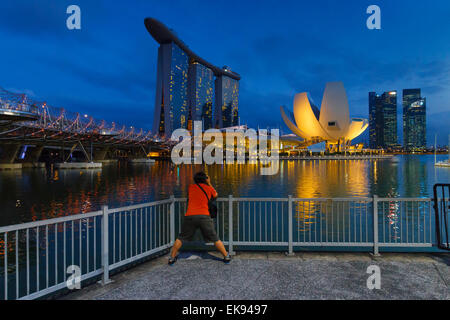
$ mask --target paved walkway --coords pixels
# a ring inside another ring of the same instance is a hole
[[[445,299],[450,300],[450,255],[410,254],[391,254],[385,253],[380,257],[373,257],[368,254],[328,253],[298,253],[293,257],[288,257],[281,253],[238,253],[229,265],[223,264],[217,257],[216,253],[184,253],[174,266],[167,266],[167,256],[147,262],[113,277],[114,282],[106,286],[95,284],[63,297],[65,299],[197,299],[205,300],[214,299]],[[381,289],[367,289],[367,268],[371,265],[378,265],[381,271]]]

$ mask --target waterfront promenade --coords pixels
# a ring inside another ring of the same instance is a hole
[[[149,299],[187,299],[200,300],[223,299],[379,299],[450,299],[450,256],[442,254],[401,254],[385,253],[378,257],[362,253],[321,253],[303,252],[290,256],[280,253],[238,252],[230,265],[222,264],[216,252],[194,253],[182,252],[181,257],[175,265],[167,266],[167,256],[163,256],[111,277],[113,282],[105,286],[95,284],[60,298],[63,299],[125,300],[132,299],[144,300]],[[367,289],[366,281],[369,276],[366,272],[369,265],[378,265],[381,271],[381,289]]]
[[[217,198],[218,212],[215,226],[219,236],[231,253],[237,252],[236,266],[229,269],[216,259],[206,259],[206,266],[195,261],[190,268],[191,259],[182,259],[176,268],[182,268],[173,274],[171,270],[149,269],[147,288],[153,288],[155,279],[161,279],[169,285],[177,286],[185,278],[198,284],[204,283],[202,279],[216,278],[221,283],[237,281],[235,285],[251,287],[257,282],[275,281],[280,273],[285,274],[273,288],[298,281],[298,275],[308,280],[314,273],[332,284],[333,291],[347,281],[367,279],[366,270],[370,251],[376,258],[381,251],[382,257],[389,252],[441,253],[435,244],[444,245],[442,241],[437,242],[435,224],[432,218],[432,198],[380,198],[375,195],[371,198],[274,198],[235,198],[229,194],[229,198]],[[168,199],[111,209],[105,206],[99,211],[1,227],[0,231],[5,247],[15,249],[6,252],[3,258],[4,266],[0,283],[4,283],[0,297],[7,299],[34,299],[51,296],[67,288],[67,266],[78,267],[82,281],[95,281],[102,277],[102,283],[108,284],[110,277],[147,259],[166,254],[179,232],[186,205],[186,199],[172,197]],[[403,280],[421,287],[430,281],[433,288],[440,282],[439,278],[422,282],[426,274],[437,271],[435,264],[415,266],[416,260],[386,265],[395,292],[399,291],[398,299],[409,290],[395,287]],[[276,263],[266,257],[276,257],[270,253],[257,256],[251,264],[246,261],[250,258],[241,253],[251,250],[289,253],[289,261],[285,262],[282,253],[278,254]],[[304,253],[314,251],[337,252],[324,264],[313,259],[320,255],[308,256]],[[358,261],[357,266],[341,258],[350,257],[341,252],[361,252],[350,261]],[[388,218],[394,213],[399,222],[393,225]],[[138,293],[133,283],[125,292]],[[300,297],[296,288],[286,296]],[[232,298],[235,290],[223,292],[226,297]],[[146,280],[137,280],[136,285],[145,285]],[[265,275],[268,279],[252,277],[257,274]],[[317,288],[317,295],[322,294],[322,287]],[[217,273],[210,274],[209,267]],[[219,287],[214,281],[210,286]],[[449,281],[443,280],[446,287]]]

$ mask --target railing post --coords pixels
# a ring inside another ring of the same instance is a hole
[[[288,197],[288,255],[294,255],[293,250],[293,214],[292,197],[290,194]]]
[[[171,244],[174,244],[175,240],[175,200],[174,195],[171,195],[170,198],[171,201],[170,206],[170,238]]]
[[[373,239],[374,243],[373,252],[373,256],[379,256],[379,252],[378,233],[378,197],[377,195],[373,195]]]
[[[103,277],[101,283],[103,285],[105,285],[111,282],[109,278],[109,217],[108,206],[102,206],[102,213],[103,211],[102,220],[102,259]]]
[[[228,245],[229,249],[228,252],[230,255],[234,255],[235,254],[233,250],[233,199],[232,195],[229,195],[228,200],[229,212],[228,210],[229,230],[229,236]]]

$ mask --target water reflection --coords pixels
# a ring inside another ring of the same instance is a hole
[[[405,181],[404,187],[406,196],[407,195],[422,194],[427,191],[427,167],[426,163],[421,158],[417,157],[410,157],[403,160],[403,167],[402,165],[403,172],[402,176],[404,177]]]
[[[400,156],[393,160],[364,161],[360,160],[335,161],[331,160],[319,161],[281,161],[278,175],[262,176],[259,163],[211,165],[174,165],[168,161],[160,161],[152,165],[129,165],[121,163],[107,166],[100,170],[53,170],[50,175],[43,169],[25,169],[21,171],[0,171],[0,204],[3,210],[0,216],[0,225],[6,225],[98,210],[105,204],[111,207],[116,207],[166,198],[173,194],[177,197],[185,197],[194,173],[199,170],[206,170],[219,194],[225,197],[231,194],[236,197],[285,197],[289,195],[300,198],[335,197],[366,197],[376,194],[380,197],[429,197],[432,193],[432,185],[437,182],[450,182],[450,170],[446,168],[435,169],[433,165],[433,156]],[[295,213],[305,229],[315,221],[316,205],[311,208],[305,206]],[[388,217],[393,226],[399,221],[394,207]]]
[[[286,174],[295,191],[294,196],[301,198],[331,197],[352,196],[366,196],[369,194],[368,175],[368,167],[370,163],[366,161],[353,160],[339,161],[328,160],[322,161],[317,160],[315,161],[287,161],[287,170]]]
[[[368,180],[370,181],[371,186],[371,195],[375,194],[381,197],[395,197],[399,196],[398,188],[399,178],[403,180],[403,177],[399,177],[399,162],[391,160],[386,160],[380,161],[378,160],[373,162],[372,168],[369,172]]]

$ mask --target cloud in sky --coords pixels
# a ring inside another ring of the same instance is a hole
[[[216,65],[228,65],[241,74],[240,107],[241,122],[254,126],[284,126],[278,112],[280,104],[291,107],[295,92],[309,91],[316,102],[320,104],[326,81],[343,81],[347,91],[352,115],[368,116],[368,91],[379,92],[419,87],[427,98],[429,137],[438,131],[441,143],[446,143],[448,134],[441,124],[450,122],[450,27],[448,20],[450,3],[444,0],[431,3],[420,1],[379,1],[382,17],[382,30],[368,30],[365,26],[367,2],[363,1],[255,1],[220,0],[216,1],[132,1],[119,3],[108,1],[76,1],[82,12],[82,30],[70,31],[65,27],[66,9],[73,2],[64,0],[49,0],[33,1],[0,2],[0,37],[3,47],[0,57],[3,62],[0,85],[5,88],[22,88],[34,93],[36,98],[66,109],[86,113],[109,120],[121,120],[131,125],[151,128],[153,114],[156,71],[157,44],[145,30],[143,19],[148,16],[157,18],[173,29],[198,54]],[[401,93],[397,104],[401,108]]]

